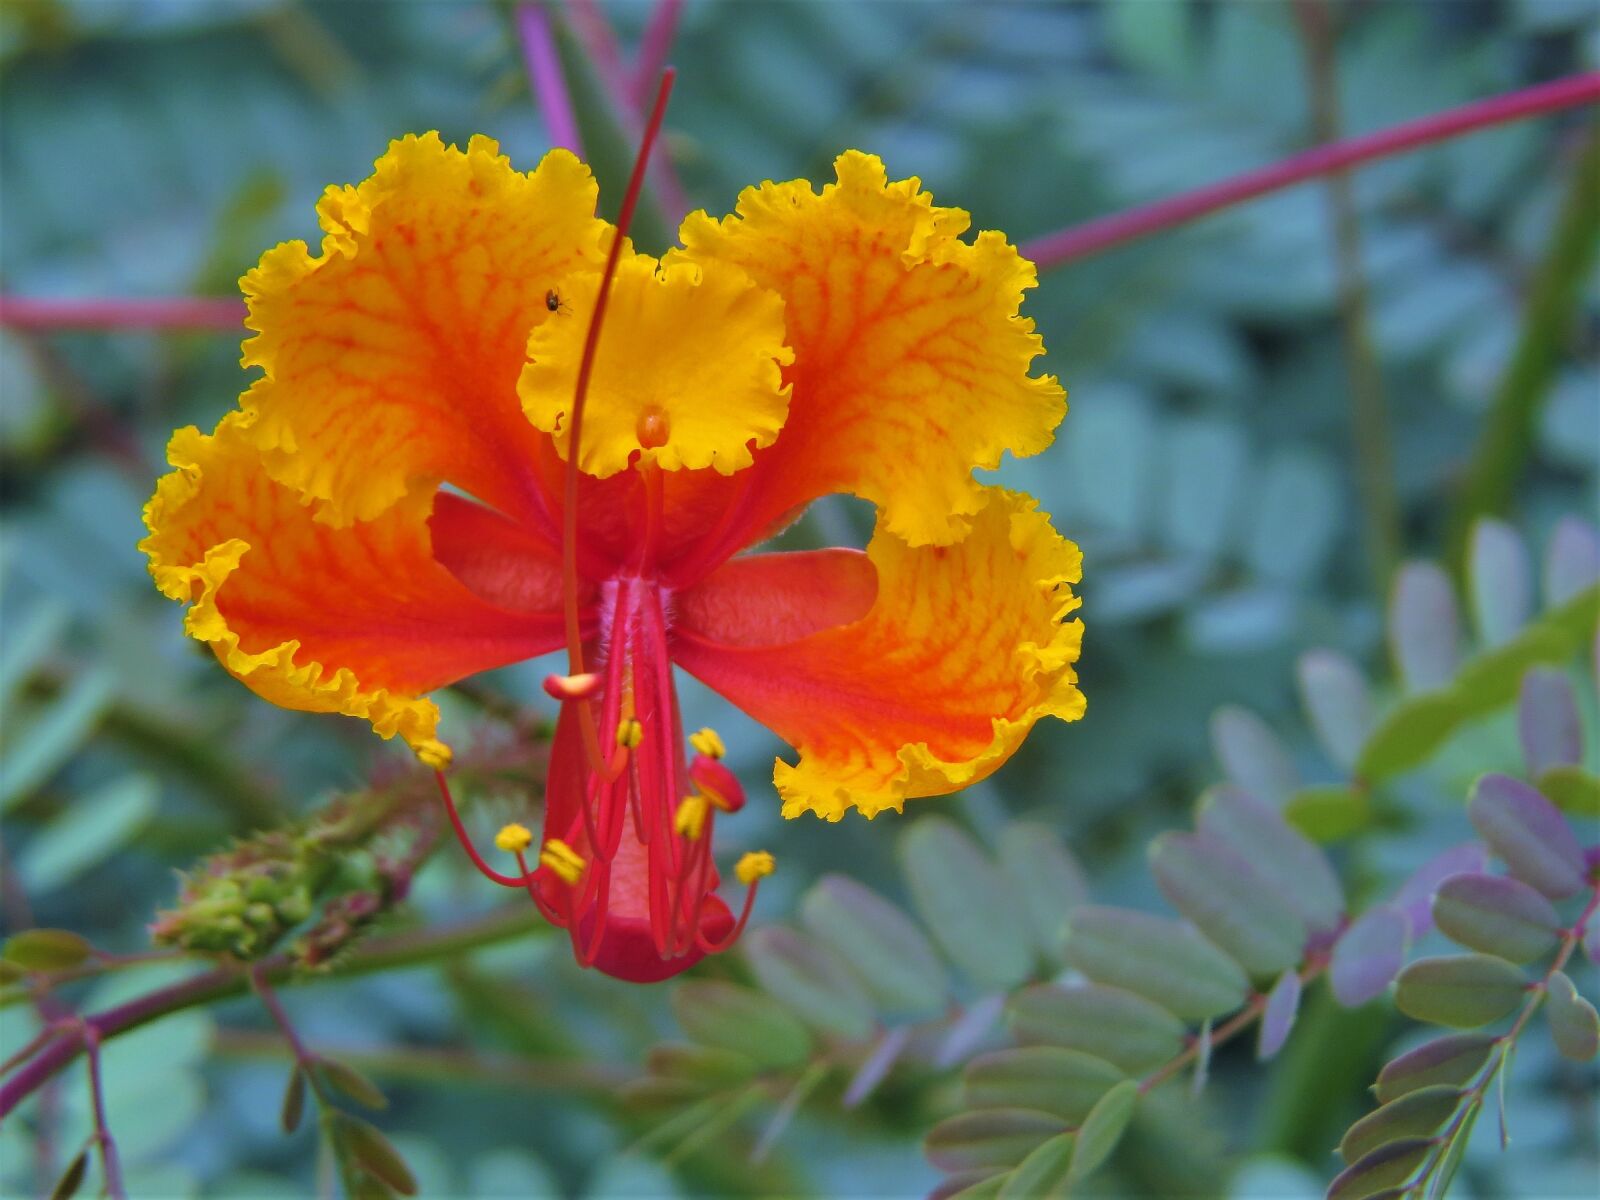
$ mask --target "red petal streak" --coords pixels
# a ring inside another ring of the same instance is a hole
[[[877,572],[865,553],[855,550],[834,549],[757,555],[732,559],[695,586],[674,596],[674,633],[728,646],[766,646],[792,642],[821,630],[854,622],[868,613],[877,596]]]
[[[430,523],[434,558],[471,591],[495,605],[517,612],[548,614],[560,618],[562,600],[561,562],[558,549],[539,533],[484,505],[443,491],[437,495]],[[583,587],[579,604],[591,619],[596,589],[591,585]]]

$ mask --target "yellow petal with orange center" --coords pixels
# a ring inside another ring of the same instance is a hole
[[[1043,347],[1031,320],[1018,315],[1023,292],[1036,284],[1036,271],[999,233],[981,232],[971,244],[958,239],[970,221],[964,210],[935,207],[916,178],[890,183],[881,160],[853,150],[836,159],[837,182],[816,193],[806,181],[762,185],[742,193],[735,214],[717,222],[702,212],[689,215],[680,231],[685,250],[668,256],[668,261],[733,263],[784,299],[787,341],[795,351],[789,421],[763,472],[774,515],[818,495],[845,489],[878,504],[885,529],[914,545],[958,541],[985,502],[972,470],[997,466],[1004,451],[1027,456],[1045,449],[1065,411],[1064,392],[1053,377],[1028,374]]]
[[[608,301],[584,407],[579,466],[585,473],[604,478],[624,470],[636,456],[667,470],[713,468],[726,475],[752,464],[751,448],[771,445],[782,427],[788,410],[788,391],[780,369],[794,358],[784,343],[783,305],[773,293],[754,285],[743,271],[724,263],[679,264],[662,268],[648,255],[622,256]],[[585,337],[599,286],[598,273],[567,279],[559,295],[570,315],[540,324],[531,334],[519,389],[529,421],[554,436],[562,457],[567,455],[570,414]]]
[[[365,719],[384,737],[401,736],[428,764],[443,765],[450,753],[436,735],[439,709],[421,694],[464,676],[546,652],[562,641],[560,614],[513,613],[480,600],[432,557],[428,524],[431,495],[414,492],[373,520],[339,528],[320,522],[296,493],[269,478],[251,441],[248,414],[232,413],[208,436],[191,427],[175,432],[167,453],[176,470],[162,478],[144,513],[150,535],[141,543],[158,586],[169,597],[190,603],[186,632],[211,646],[224,667],[265,699],[290,709],[340,713]]]
[[[778,762],[774,775],[788,817],[808,810],[835,821],[853,806],[869,816],[886,809],[900,810],[906,799],[948,793],[987,777],[1009,757],[1040,718],[1078,719],[1086,708],[1074,669],[1081,643],[1082,622],[1065,618],[1079,605],[1070,588],[1082,575],[1078,547],[1060,537],[1029,497],[984,487],[967,537],[955,545],[912,547],[881,524],[867,551],[877,574],[877,596],[862,619],[783,644],[743,645],[713,641],[714,633],[679,629],[675,657],[679,663],[799,750],[798,763]]]
[[[299,241],[272,249],[242,281],[257,336],[245,344],[244,364],[265,369],[242,402],[257,418],[250,433],[273,477],[316,499],[323,519],[339,525],[377,516],[415,487],[444,479],[511,515],[542,511],[532,467],[549,444],[525,419],[515,393],[530,329],[566,315],[551,311],[546,298],[570,272],[599,265],[608,227],[594,216],[597,188],[589,169],[565,150],[554,150],[529,174],[515,172],[490,138],[474,137],[463,152],[431,133],[396,140],[359,187],[328,188],[317,209],[326,236],[316,257]]]

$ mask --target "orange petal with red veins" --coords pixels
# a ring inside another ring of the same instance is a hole
[[[899,810],[908,798],[948,793],[988,776],[1011,755],[1040,717],[1078,719],[1086,707],[1073,670],[1081,644],[1082,622],[1064,619],[1079,603],[1069,587],[1081,577],[1081,556],[1076,546],[1060,537],[1028,497],[986,487],[967,538],[952,546],[911,547],[881,525],[867,552],[877,574],[877,601],[861,620],[783,645],[726,645],[683,630],[673,657],[688,670],[798,749],[798,763],[778,762],[774,775],[788,817],[808,810],[835,821],[853,806],[870,817],[885,809]]]
[[[878,158],[851,150],[836,159],[837,182],[816,193],[806,181],[764,185],[742,192],[734,215],[717,222],[703,213],[690,214],[680,230],[685,248],[665,261],[732,262],[785,301],[786,339],[796,356],[785,376],[793,385],[788,420],[774,448],[757,456],[755,471],[763,472],[761,521],[823,493],[848,490],[879,505],[883,529],[914,545],[957,541],[985,501],[972,469],[996,467],[1004,452],[1029,456],[1047,447],[1065,410],[1064,392],[1053,377],[1028,374],[1043,347],[1031,320],[1018,315],[1023,292],[1036,284],[1035,268],[997,233],[981,232],[972,243],[957,240],[970,221],[962,210],[935,207],[916,178],[890,183]]]
[[[191,603],[185,629],[211,646],[225,667],[260,695],[286,708],[360,716],[385,738],[400,735],[427,763],[442,765],[450,752],[435,736],[439,710],[421,694],[471,674],[550,651],[563,640],[560,614],[514,613],[481,600],[432,557],[428,524],[430,494],[414,492],[373,520],[338,528],[320,522],[293,491],[269,479],[248,436],[249,416],[235,412],[207,436],[190,426],[174,434],[167,453],[176,470],[163,478],[144,513],[150,533],[141,544],[159,588],[170,597]]]
[[[258,418],[249,432],[273,478],[317,499],[320,518],[338,526],[376,517],[416,486],[445,480],[508,513],[542,519],[547,532],[555,529],[533,464],[554,451],[523,414],[516,390],[529,334],[541,322],[576,320],[548,307],[547,296],[572,270],[596,268],[609,227],[594,216],[597,187],[589,169],[565,150],[552,150],[530,174],[514,171],[493,140],[475,136],[463,152],[432,133],[395,140],[362,185],[328,189],[317,208],[325,236],[317,257],[300,241],[273,248],[242,281],[256,337],[246,342],[243,363],[265,371],[242,399]]]

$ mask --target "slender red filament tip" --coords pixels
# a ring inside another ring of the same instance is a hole
[[[577,542],[578,489],[581,436],[584,408],[602,325],[619,260],[642,190],[650,153],[657,138],[675,77],[674,68],[664,68],[654,104],[637,154],[588,325],[574,392],[564,476],[562,546],[563,602],[569,676],[585,675],[578,603]],[[609,781],[618,777],[626,761],[626,752],[608,756],[601,749],[594,712],[586,700],[577,701],[584,748],[594,773]]]
[[[492,881],[503,886],[514,888],[528,887],[532,891],[532,874],[528,872],[526,866],[522,865],[523,875],[519,877],[506,875],[493,869],[481,856],[472,841],[459,814],[443,772],[436,770],[435,775],[448,817],[458,840],[478,871]]]

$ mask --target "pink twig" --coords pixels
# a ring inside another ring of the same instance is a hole
[[[652,98],[659,73],[665,64],[676,36],[677,27],[684,5],[684,0],[658,0],[641,37],[632,72],[629,98],[634,111],[642,111]]]
[[[629,113],[638,113],[639,107],[631,103],[628,74],[614,29],[605,14],[594,0],[566,0],[564,8],[573,30],[584,44],[594,66],[611,94],[620,102],[626,103]]]
[[[571,100],[546,12],[540,3],[526,2],[516,5],[516,20],[529,79],[553,146],[565,148],[582,157],[583,150]]]
[[[121,299],[55,299],[0,296],[0,326],[24,330],[217,329],[240,329],[247,310],[239,299],[211,298]]]
[[[1023,245],[1020,252],[1044,270],[1052,269],[1132,240],[1171,228],[1243,201],[1335,171],[1498,124],[1568,108],[1600,100],[1600,72],[1590,72],[1476,102],[1370,134],[1320,146],[1256,170],[1164,200],[1105,216],[1037,238]]]

